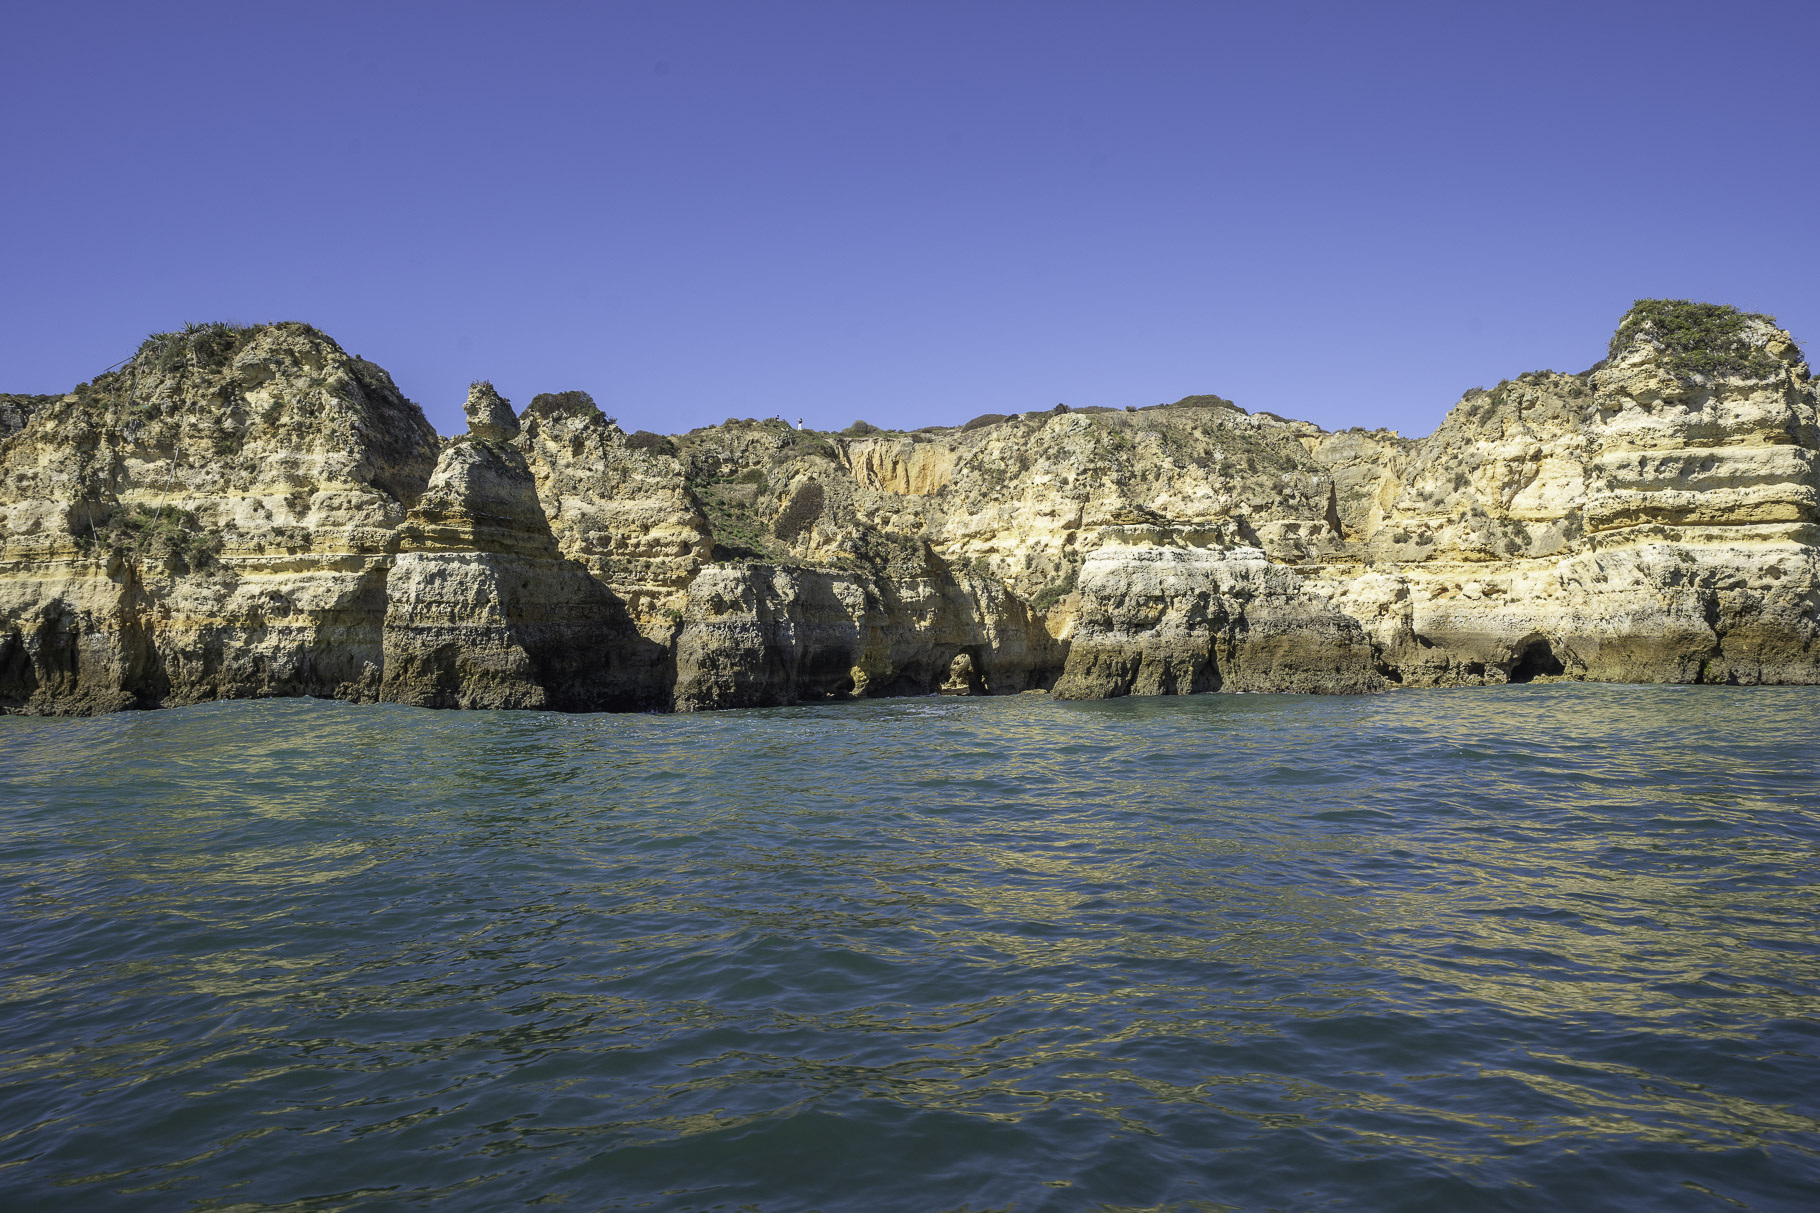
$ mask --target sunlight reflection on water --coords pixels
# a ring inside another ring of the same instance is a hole
[[[1216,696],[1069,705],[1041,699],[912,700],[682,717],[459,713],[279,700],[67,722],[0,718],[5,961],[0,983],[0,1188],[11,1208],[492,1208],[544,1199],[590,1208],[1808,1208],[1820,1182],[1820,948],[1813,929],[1820,837],[1816,690],[1555,685],[1355,698]]]

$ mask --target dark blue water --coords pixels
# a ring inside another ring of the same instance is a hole
[[[230,704],[84,721],[0,720],[0,1204],[7,1209],[692,1209],[1809,1210],[1820,1206],[1820,690],[1551,685],[1340,699],[1234,695],[1067,705],[1042,699],[918,700],[684,717],[453,713],[295,701]]]

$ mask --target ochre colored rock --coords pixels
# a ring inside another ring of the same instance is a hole
[[[442,441],[383,371],[303,324],[200,326],[150,339],[124,367],[62,396],[0,396],[0,711],[77,714],[250,696],[309,695],[451,707],[698,710],[899,694],[1003,694],[1046,689],[1071,698],[1245,690],[1329,692],[1552,679],[1820,683],[1820,434],[1814,383],[1794,341],[1767,319],[1703,305],[1652,302],[1627,313],[1604,363],[1578,376],[1541,371],[1467,393],[1427,439],[1359,429],[1335,434],[1202,395],[1157,408],[987,415],[962,428],[814,435],[775,421],[731,421],[678,436],[626,435],[581,391],[536,396],[521,416],[484,381],[468,393],[468,434]]]

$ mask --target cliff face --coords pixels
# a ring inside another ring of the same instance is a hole
[[[1541,371],[1467,394],[1428,439],[1357,430],[1334,434],[1204,396],[1144,410],[1059,410],[903,434],[857,425],[841,436],[797,432],[780,422],[733,421],[674,437],[624,433],[581,392],[536,397],[520,417],[484,383],[468,399],[469,433],[443,442],[381,370],[304,325],[208,326],[151,339],[130,362],[65,396],[0,398],[0,711],[84,713],[240,696],[311,695],[440,706],[695,710],[889,694],[1046,690],[1076,698],[1223,690],[1348,692],[1559,677],[1641,681],[1820,682],[1820,490],[1815,388],[1796,345],[1769,320],[1704,305],[1650,302],[1626,315],[1605,362],[1580,376]]]
[[[581,560],[564,551],[539,492],[518,420],[488,384],[476,384],[467,403],[470,432],[444,445],[425,491],[402,524],[387,587],[381,698],[432,707],[621,710],[655,707],[665,704],[662,646],[639,635],[619,597]]]
[[[1462,399],[1435,435],[1383,466],[1376,501],[1360,520],[1359,545],[1375,564],[1369,574],[1335,585],[1335,602],[1365,625],[1388,673],[1414,685],[1500,681],[1546,673],[1620,681],[1816,682],[1816,605],[1815,389],[1795,343],[1764,319],[1660,304],[1642,306],[1625,319],[1606,362],[1586,375],[1535,374]],[[1675,324],[1705,318],[1693,355],[1681,349]]]
[[[238,696],[289,695],[371,698],[380,689],[387,576],[403,521],[434,466],[439,441],[417,407],[405,400],[382,369],[350,356],[307,326],[287,324],[246,331],[217,326],[150,340],[127,366],[61,397],[35,398],[0,450],[0,708],[41,712],[82,713]]]

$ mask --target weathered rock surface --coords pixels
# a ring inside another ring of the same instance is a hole
[[[468,433],[445,446],[424,493],[400,529],[400,544],[388,581],[381,698],[432,707],[610,710],[659,706],[665,702],[662,649],[636,632],[620,601],[580,563],[562,554],[539,500],[535,478],[519,450],[498,440],[502,433],[517,433],[517,424],[491,421],[484,412]],[[476,395],[493,396],[490,385],[476,385]]]
[[[1096,549],[1084,562],[1079,584],[1082,601],[1064,672],[1054,690],[1059,697],[1087,699],[1127,695],[1180,694],[1222,690],[1348,693],[1382,689],[1385,681],[1374,665],[1372,646],[1362,627],[1289,567],[1273,563],[1256,547],[1167,546],[1150,541],[1128,546],[1114,541]]]
[[[62,397],[36,398],[0,451],[0,706],[13,711],[80,713],[242,696],[311,695],[367,700],[380,691],[386,582],[402,523],[435,464],[438,439],[418,408],[404,399],[381,368],[346,354],[307,325],[284,324],[247,331],[214,326],[149,341],[126,367]]]
[[[1040,688],[1073,698],[1227,690],[1338,692],[1565,677],[1626,681],[1820,682],[1820,431],[1814,383],[1795,343],[1769,320],[1707,305],[1653,301],[1625,316],[1605,362],[1578,376],[1540,371],[1466,394],[1433,435],[1416,441],[1383,431],[1327,432],[1206,396],[1142,410],[1058,410],[901,434],[858,424],[840,436],[799,432],[778,421],[733,421],[673,437],[624,433],[579,391],[536,397],[520,416],[486,383],[470,391],[467,434],[442,441],[384,373],[305,325],[203,326],[150,339],[127,364],[64,396],[0,396],[0,711],[86,713],[245,696],[310,695],[452,707],[694,710],[894,694],[993,694]]]

